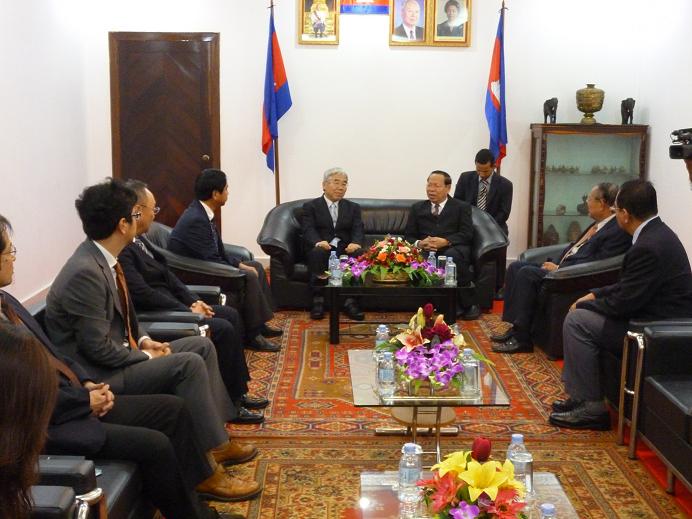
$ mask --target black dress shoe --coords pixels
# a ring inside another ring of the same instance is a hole
[[[490,334],[489,337],[492,341],[497,342],[505,342],[514,336],[514,331],[513,326],[510,326],[505,332],[497,334]]]
[[[314,302],[310,312],[310,318],[313,320],[320,320],[324,318],[324,308],[323,303],[319,302]]]
[[[279,328],[271,326],[265,323],[263,324],[260,332],[262,336],[271,338],[272,337],[278,337],[283,334],[283,330]]]
[[[364,320],[365,316],[364,312],[361,310],[355,302],[350,303],[344,306],[344,311],[350,319],[360,321]]]
[[[506,341],[502,343],[493,344],[492,351],[500,353],[509,353],[528,352],[532,352],[533,350],[532,346],[520,342],[513,336]]]
[[[466,308],[462,308],[458,315],[459,318],[466,321],[478,319],[481,314],[481,310],[479,306],[474,304]]]
[[[268,406],[269,400],[265,398],[261,397],[252,396],[246,393],[236,402],[239,406],[244,407],[247,409],[262,409]]]
[[[552,410],[557,413],[562,413],[571,411],[580,405],[581,405],[581,401],[574,400],[569,398],[562,400],[557,400],[552,403]]]
[[[549,418],[549,423],[561,427],[576,429],[609,430],[611,426],[609,413],[606,411],[596,412],[590,411],[584,403],[582,403],[570,411],[559,413],[553,412]]]
[[[269,341],[261,335],[257,335],[249,341],[245,348],[255,351],[268,352],[276,352],[280,350],[280,345],[275,344]]]
[[[259,412],[255,412],[251,411],[244,407],[239,407],[238,414],[234,419],[230,420],[230,423],[237,424],[258,424],[264,422],[264,417],[263,413]]]

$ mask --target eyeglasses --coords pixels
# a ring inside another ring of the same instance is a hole
[[[139,204],[140,206],[151,210],[155,216],[156,215],[160,213],[161,208],[157,206],[153,208],[142,204]]]
[[[13,247],[7,252],[0,253],[0,255],[9,255],[13,257],[14,258],[16,258],[17,252],[17,250],[15,246],[11,246]]]
[[[135,220],[139,220],[141,218],[142,214],[141,212],[137,212],[132,214],[131,213],[131,217],[135,219]]]

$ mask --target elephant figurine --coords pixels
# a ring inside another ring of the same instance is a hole
[[[635,100],[631,97],[621,101],[621,109],[622,125],[632,124],[633,118],[633,111],[635,104]]]
[[[548,123],[548,117],[550,120],[550,124],[556,124],[556,112],[558,104],[558,98],[552,98],[545,101],[543,106],[544,118],[544,123]]]

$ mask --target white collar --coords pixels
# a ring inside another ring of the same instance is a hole
[[[656,215],[646,220],[639,225],[633,234],[632,239],[633,246],[636,242],[643,228],[650,222],[659,215]]]
[[[112,269],[114,269],[117,262],[117,258],[112,255],[106,248],[96,241],[92,241],[102,254],[104,257],[108,265]]]
[[[438,204],[439,206],[439,212],[440,214],[443,210],[448,200],[448,197]],[[435,203],[429,200],[431,204],[431,207],[434,207]]]
[[[603,220],[597,223],[596,224],[597,231],[602,229],[609,221],[613,219],[615,215],[614,214],[610,214],[612,215]]]
[[[200,201],[200,203],[204,209],[206,213],[208,218],[210,221],[213,220],[214,216],[214,211],[206,204],[202,201]]]
[[[479,185],[484,179],[489,185],[493,182],[492,181],[494,174],[494,170],[492,174],[485,179],[481,178],[479,174],[478,177]]]
[[[329,199],[326,195],[323,195],[323,197],[327,205],[327,207],[331,207],[332,204],[335,204],[337,207],[337,209],[339,205],[339,201],[333,201]]]

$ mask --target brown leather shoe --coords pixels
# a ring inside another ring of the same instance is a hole
[[[196,490],[200,498],[224,502],[248,500],[258,495],[261,491],[260,485],[254,481],[245,481],[232,478],[227,474],[221,466],[217,466],[217,468],[213,475],[198,485]]]
[[[230,438],[228,443],[211,451],[211,453],[217,463],[220,464],[230,465],[243,463],[252,460],[258,453],[258,449],[251,445],[243,445]]]

